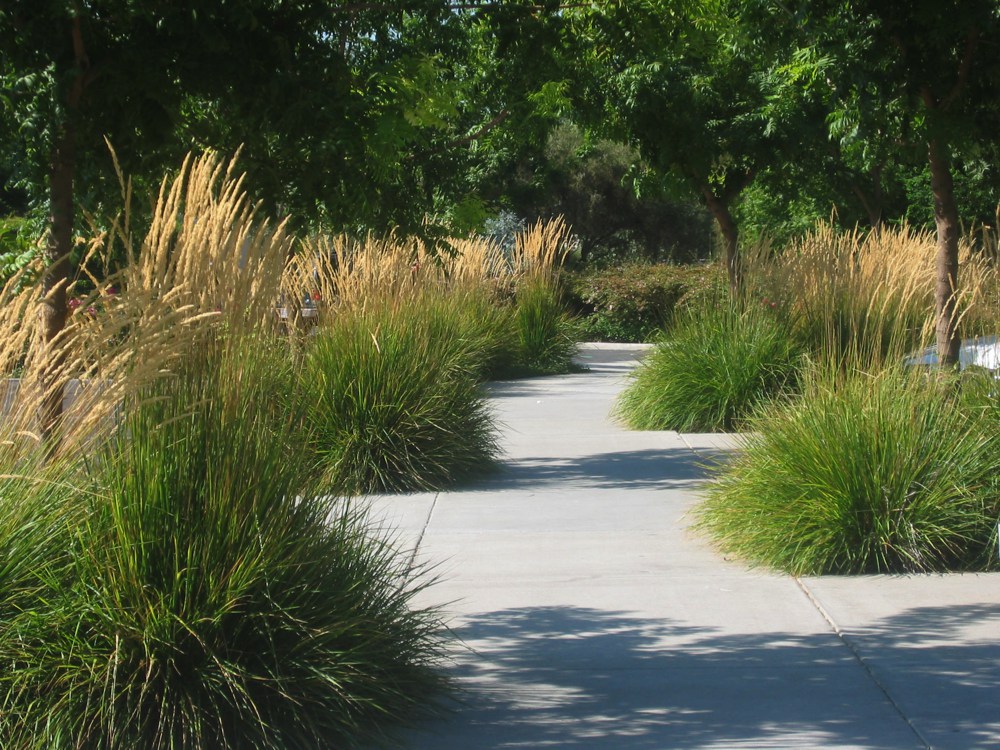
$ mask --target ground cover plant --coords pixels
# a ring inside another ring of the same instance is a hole
[[[723,549],[747,560],[795,574],[911,572],[980,568],[990,563],[995,552],[998,503],[996,485],[998,463],[996,421],[984,420],[981,410],[964,407],[954,384],[895,367],[873,372],[854,370],[847,372],[830,366],[811,369],[803,398],[772,407],[752,421],[741,450],[716,475],[699,510],[700,524]]]
[[[682,315],[671,330],[641,364],[615,406],[617,414],[633,429],[674,430],[691,432],[731,430],[738,427],[767,400],[776,398],[794,388],[801,355],[782,319],[771,310],[759,305],[744,306],[723,300],[719,304],[700,307]]]

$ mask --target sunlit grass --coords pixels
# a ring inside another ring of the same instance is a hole
[[[280,304],[290,320],[302,321],[307,313],[321,328],[338,325],[337,319],[410,301],[418,305],[424,298],[454,299],[458,306],[479,311],[479,323],[466,331],[477,338],[492,363],[486,373],[501,376],[545,374],[570,371],[577,338],[576,329],[570,322],[559,289],[560,269],[572,245],[568,227],[560,220],[537,224],[518,234],[509,253],[487,238],[456,239],[447,248],[433,247],[418,238],[369,236],[359,240],[345,236],[317,237],[307,240],[285,270]],[[315,296],[318,314],[306,309],[305,298]]]
[[[746,250],[745,275],[749,296],[775,304],[784,312],[798,339],[812,351],[825,357],[838,357],[864,350],[872,365],[896,361],[900,350],[912,349],[933,338],[936,241],[932,233],[907,227],[885,227],[877,231],[843,231],[830,224],[820,224],[810,233],[775,253],[766,244]],[[961,249],[959,292],[960,328],[965,336],[994,332],[996,324],[998,277],[995,267],[984,254],[974,252],[970,238],[964,238]]]
[[[787,327],[772,311],[759,306],[741,307],[723,300],[682,314],[676,323],[641,364],[617,403],[616,412],[632,429],[694,432],[731,430],[740,426],[761,404],[794,388],[801,357]]]
[[[752,422],[741,450],[721,469],[700,509],[701,526],[723,549],[747,560],[795,574],[906,572],[976,568],[985,564],[995,543],[997,448],[997,421],[984,421],[981,413],[963,406],[954,384],[895,368],[871,373],[823,366],[810,371],[804,396],[792,402],[773,406]]]
[[[479,386],[481,372],[488,367],[480,337],[454,300],[427,297],[365,310],[342,311],[328,326],[324,326],[311,344],[302,373],[310,396],[307,416],[312,449],[319,459],[325,485],[331,491],[355,494],[390,491],[439,489],[491,470],[498,449],[492,417]]]

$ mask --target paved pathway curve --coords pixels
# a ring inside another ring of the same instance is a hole
[[[414,750],[498,750],[502,748],[570,748],[584,750],[681,750],[697,748],[1000,748],[1000,575],[973,575],[797,579],[758,571],[724,560],[688,529],[705,462],[726,449],[726,440],[715,436],[625,432],[607,416],[637,353],[627,348],[589,347],[583,351],[589,373],[492,385],[490,397],[504,426],[505,470],[489,481],[459,492],[373,499],[376,509],[417,549],[418,558],[437,565],[443,580],[422,595],[427,603],[449,602],[450,623],[465,647],[456,649],[452,670],[462,691],[451,714],[406,734],[403,745]]]

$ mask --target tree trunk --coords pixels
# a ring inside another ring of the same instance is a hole
[[[63,120],[57,127],[52,146],[49,179],[50,201],[49,236],[46,251],[47,268],[43,280],[43,296],[40,313],[41,336],[45,359],[40,372],[41,385],[45,395],[39,411],[39,427],[46,454],[52,456],[58,447],[66,379],[64,370],[65,354],[59,338],[66,325],[68,314],[67,288],[70,282],[70,254],[73,248],[74,208],[74,183],[77,159],[77,142],[76,123],[85,89],[91,79],[89,58],[85,50],[79,4],[73,0],[70,33],[75,69],[66,98],[66,110]]]
[[[861,203],[867,215],[871,228],[877,232],[881,229],[883,208],[883,192],[881,183],[882,167],[877,165],[872,171],[872,193],[870,197],[857,183],[852,183],[851,188]]]
[[[930,130],[928,148],[937,237],[935,295],[937,348],[939,365],[942,369],[955,367],[959,364],[960,341],[958,326],[957,304],[959,263],[958,246],[959,219],[951,171],[951,155],[949,145],[941,140],[939,113],[948,111],[963,94],[969,77],[980,36],[979,29],[974,25],[968,29],[964,49],[953,87],[943,99],[936,96],[928,84],[920,88]]]
[[[64,361],[64,354],[57,339],[65,327],[68,313],[67,289],[70,279],[70,258],[74,221],[74,179],[76,163],[76,134],[71,118],[60,128],[53,151],[50,167],[50,198],[49,237],[46,252],[47,269],[43,279],[43,299],[41,305],[40,324],[46,359],[41,371],[41,384],[46,394],[39,415],[41,435],[50,455],[58,446],[58,431],[62,416],[62,406],[65,383],[59,382],[64,376],[61,372]]]
[[[738,227],[725,200],[716,195],[709,187],[704,187],[703,194],[706,204],[718,224],[724,239],[730,290],[734,298],[739,296],[742,284],[742,273],[741,264],[738,252]]]
[[[957,323],[958,257],[958,244],[959,220],[953,185],[948,149],[936,137],[929,141],[929,157],[931,172],[931,184],[934,202],[937,237],[935,299],[937,347],[939,363],[942,368],[957,366],[959,358],[960,342]]]

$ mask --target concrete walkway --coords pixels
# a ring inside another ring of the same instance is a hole
[[[724,559],[690,531],[688,512],[697,502],[704,464],[732,447],[720,436],[624,431],[609,418],[609,411],[638,352],[627,348],[587,347],[582,354],[591,372],[492,385],[491,398],[504,429],[505,471],[489,481],[458,492],[373,499],[375,512],[399,528],[403,543],[417,546],[417,559],[436,565],[442,580],[422,594],[422,603],[443,604],[458,640],[451,670],[461,691],[450,715],[423,725],[401,738],[413,750],[468,750],[510,748],[648,749],[731,748],[1000,748],[1000,575],[969,575],[798,579],[748,569]]]

